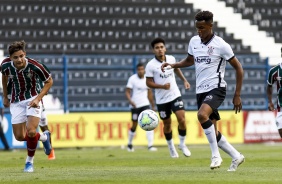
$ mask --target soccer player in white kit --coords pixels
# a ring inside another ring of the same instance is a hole
[[[185,144],[186,134],[186,128],[185,115],[184,104],[182,100],[180,91],[177,85],[174,73],[183,81],[186,89],[190,89],[190,85],[185,78],[182,73],[180,69],[174,69],[166,70],[164,74],[161,70],[162,63],[168,63],[172,64],[176,62],[175,58],[170,55],[165,55],[166,49],[165,45],[165,41],[161,38],[155,38],[151,43],[155,57],[151,60],[150,60],[146,66],[146,83],[148,87],[155,89],[155,94],[156,102],[158,110],[160,117],[163,121],[164,127],[163,129],[165,137],[166,138],[171,158],[178,158],[179,156],[175,148],[172,137],[171,118],[171,114],[173,110],[177,118],[178,124],[178,130],[180,142],[179,148],[183,153],[187,158],[192,154]]]
[[[147,109],[150,109],[150,104],[153,111],[154,109],[155,111],[154,101],[152,91],[151,89],[147,87],[146,82],[146,80],[144,76],[145,74],[145,69],[143,64],[141,63],[140,63],[136,65],[137,70],[137,74],[133,74],[128,80],[126,87],[126,92],[125,92],[127,100],[128,100],[131,106],[132,121],[132,125],[129,131],[128,136],[128,142],[127,149],[129,152],[133,152],[134,150],[132,143],[135,133],[137,126],[137,122],[139,114],[143,111]],[[146,131],[146,135],[148,142],[148,150],[151,151],[157,151],[157,148],[153,146],[154,136],[154,130],[150,131]]]
[[[232,157],[232,161],[228,171],[236,171],[237,167],[245,160],[244,156],[235,149],[217,129],[216,121],[220,119],[218,108],[224,100],[226,95],[226,83],[224,80],[224,75],[227,60],[236,72],[236,87],[233,99],[235,113],[239,112],[242,108],[241,99],[240,97],[243,78],[243,69],[237,58],[235,57],[230,45],[221,38],[215,35],[212,29],[213,23],[213,16],[212,12],[206,11],[201,11],[196,14],[195,19],[196,28],[198,35],[191,38],[188,48],[188,56],[178,63],[173,64],[165,63],[162,66],[162,70],[165,71],[165,69],[169,64],[171,68],[189,67],[195,64],[196,76],[196,89],[198,109],[198,118],[209,142],[212,154],[210,168],[212,169],[219,168],[222,162],[218,147]]]

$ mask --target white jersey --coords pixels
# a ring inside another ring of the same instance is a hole
[[[127,83],[126,88],[130,88],[132,91],[131,99],[135,104],[137,109],[138,108],[145,106],[150,105],[148,98],[148,89],[149,89],[146,84],[146,79],[145,77],[141,78],[139,78],[138,74],[134,74],[129,78]]]
[[[196,74],[196,94],[207,92],[215,88],[228,86],[224,79],[225,69],[226,65],[226,61],[228,61],[234,57],[234,54],[229,44],[227,43],[221,38],[215,35],[214,35],[209,42],[203,44],[199,36],[195,36],[191,38],[188,48],[188,54],[193,56],[194,58]]]
[[[181,96],[181,94],[176,82],[174,71],[174,69],[165,70],[165,72],[161,72],[161,66],[163,62],[158,60],[155,58],[151,59],[146,66],[146,74],[145,72],[146,77],[149,77],[153,78],[155,83],[158,84],[163,85],[167,83],[170,83],[170,89],[168,90],[156,88],[155,91],[156,104],[163,104],[171,101]],[[170,55],[166,55],[166,60],[165,62],[172,64],[176,62],[175,58],[174,57]]]

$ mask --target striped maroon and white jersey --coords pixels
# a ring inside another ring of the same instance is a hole
[[[9,80],[12,84],[11,98],[9,102],[14,103],[28,99],[39,94],[41,90],[41,87],[39,87],[39,81],[45,82],[46,81],[50,78],[51,74],[48,68],[43,64],[33,59],[26,57],[26,63],[27,61],[26,67],[20,70],[19,70],[14,67],[13,62],[10,58],[6,58],[2,61],[1,66],[1,71],[2,75],[7,76],[8,76]]]

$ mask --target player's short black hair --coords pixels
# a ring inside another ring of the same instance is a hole
[[[165,46],[165,42],[164,39],[160,38],[155,38],[151,43],[151,47],[154,48],[154,45],[158,43],[163,43]]]
[[[136,68],[143,67],[144,67],[144,64],[142,63],[138,63],[136,66]]]
[[[17,41],[13,42],[10,46],[9,44],[8,50],[10,56],[11,55],[16,52],[21,50],[25,52],[25,48],[26,44],[24,40],[20,40],[22,41]]]
[[[198,21],[203,21],[211,23],[213,22],[213,13],[209,11],[199,11],[195,16],[195,20]]]

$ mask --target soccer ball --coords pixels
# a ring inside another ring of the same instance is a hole
[[[140,127],[144,130],[148,131],[153,130],[157,127],[159,123],[159,119],[157,113],[155,111],[148,109],[143,111],[139,114],[138,119],[138,123]]]

